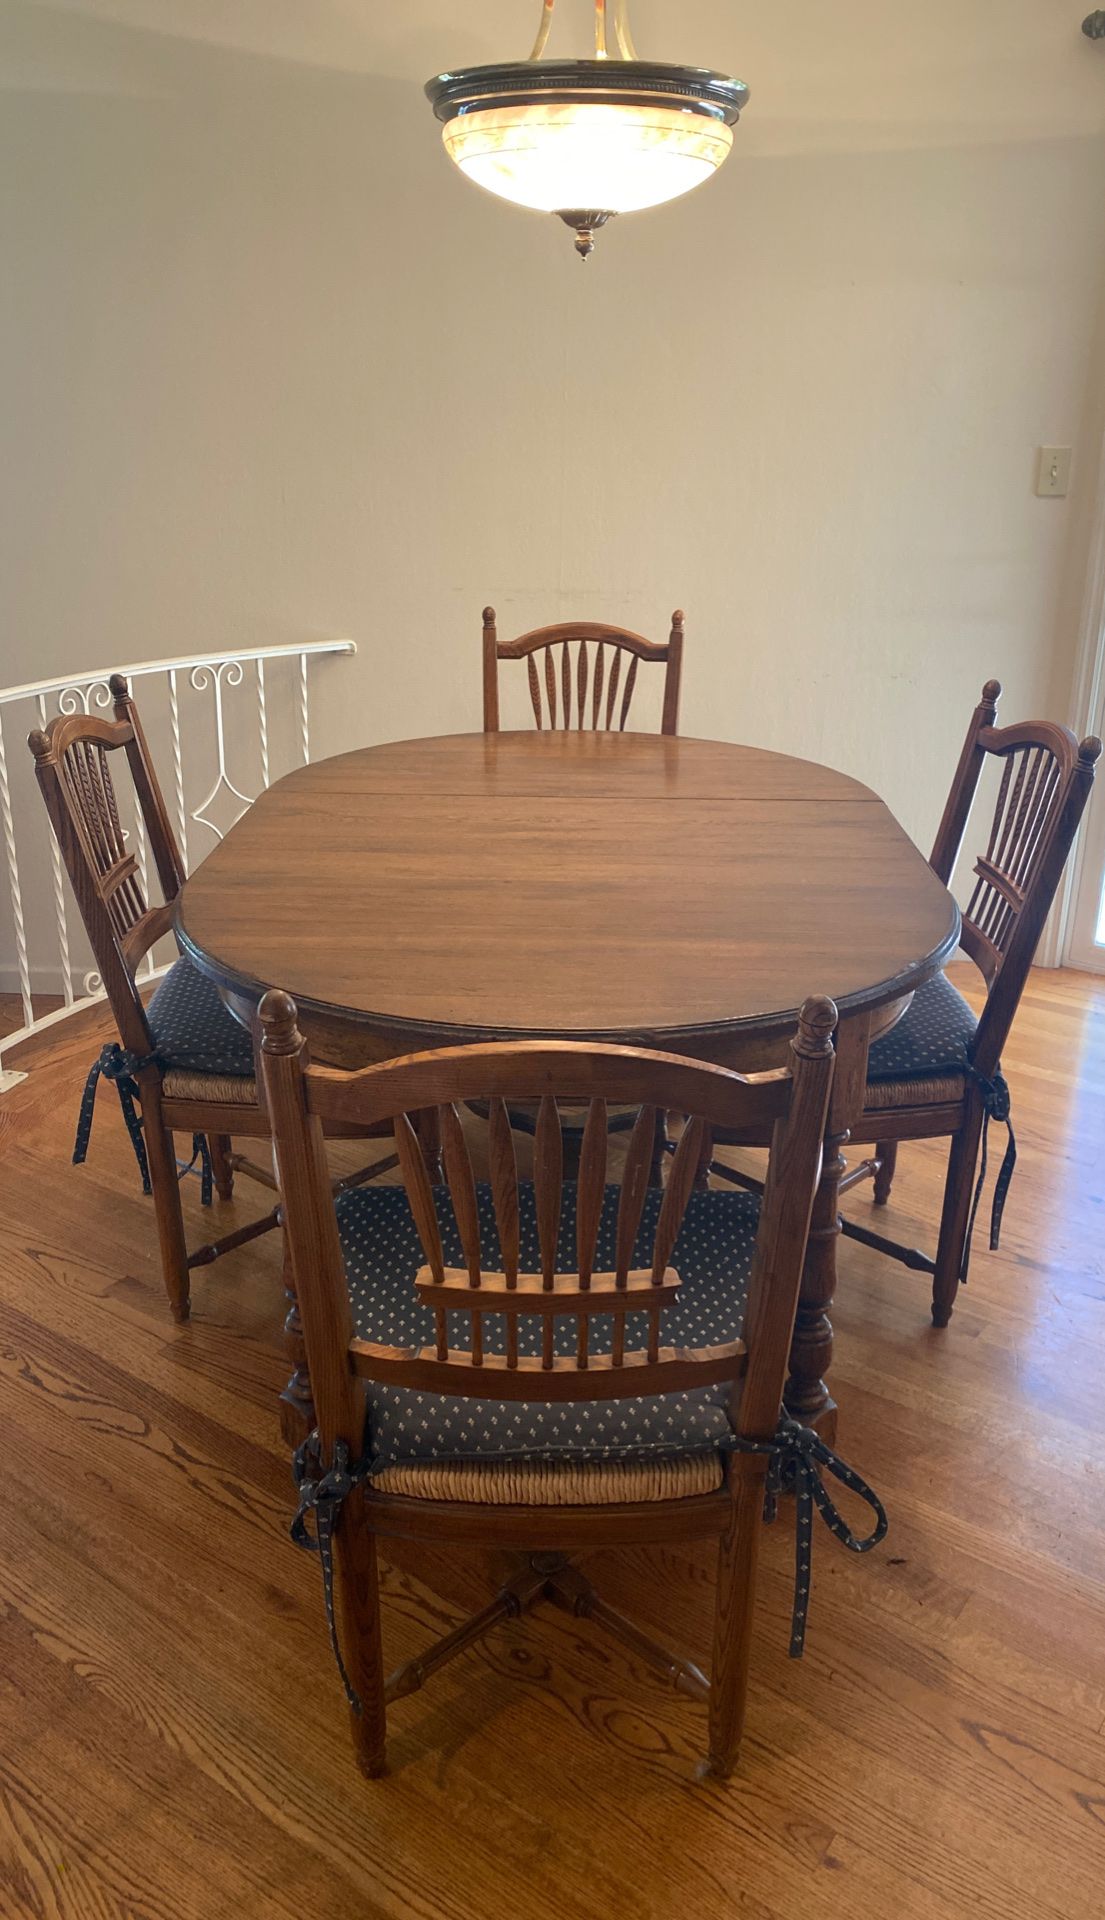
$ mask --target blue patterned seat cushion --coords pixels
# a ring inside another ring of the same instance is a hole
[[[157,1055],[165,1067],[232,1077],[254,1077],[254,1059],[251,1035],[231,1014],[214,986],[185,956],[177,961],[159,985],[146,1011]]]
[[[471,1458],[596,1460],[639,1459],[728,1446],[727,1384],[686,1393],[587,1403],[505,1402],[449,1397],[369,1382],[368,1444],[376,1470],[404,1461],[464,1461]],[[400,1347],[433,1343],[433,1315],[418,1299],[413,1279],[425,1260],[403,1188],[365,1187],[340,1195],[337,1210],[356,1334],[375,1342]],[[757,1199],[746,1193],[693,1193],[670,1263],[683,1281],[678,1296],[660,1324],[663,1343],[703,1347],[740,1337],[758,1217]],[[521,1270],[540,1271],[533,1186],[519,1187]],[[604,1197],[595,1270],[612,1270],[619,1186],[608,1186]],[[489,1271],[502,1267],[489,1185],[477,1186],[484,1268]],[[434,1194],[446,1265],[465,1265],[446,1187]],[[557,1269],[575,1269],[575,1187],[565,1183]],[[633,1265],[648,1266],[662,1195],[654,1189],[646,1197]],[[487,1314],[484,1319],[484,1346],[488,1353],[505,1352],[504,1316]],[[519,1352],[539,1352],[540,1321],[532,1314],[518,1321]],[[591,1351],[610,1352],[613,1320],[607,1315],[591,1320]],[[557,1351],[574,1352],[576,1321],[571,1315],[557,1321]],[[631,1314],[626,1327],[627,1349],[644,1345],[646,1318]],[[450,1336],[467,1348],[470,1323],[466,1315],[453,1315]]]
[[[868,1066],[868,1081],[911,1080],[963,1071],[978,1024],[974,1012],[942,973],[916,991],[909,1008],[895,1026],[871,1045]]]

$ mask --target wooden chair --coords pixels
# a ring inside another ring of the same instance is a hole
[[[1102,742],[1092,737],[1079,744],[1069,729],[1043,721],[998,728],[995,723],[1000,684],[990,680],[974,713],[931,855],[932,869],[947,886],[951,880],[987,756],[1002,762],[999,790],[986,846],[974,865],[975,884],[963,917],[961,944],[986,981],[987,1000],[979,1020],[943,974],[917,992],[900,1022],[871,1046],[863,1119],[852,1139],[876,1142],[875,1153],[845,1176],[840,1190],[873,1176],[875,1205],[888,1202],[900,1140],[949,1136],[951,1142],[936,1260],[844,1219],[844,1233],[933,1276],[932,1320],[946,1327],[967,1265],[976,1164],[988,1117],[1006,1118],[1009,1098],[999,1065],[1028,972],[1088,798]],[[990,1245],[996,1245],[1004,1185],[998,1191]]]
[[[789,1068],[751,1078],[679,1058],[614,1046],[535,1042],[462,1047],[344,1072],[310,1065],[291,999],[272,991],[261,1004],[263,1082],[273,1123],[318,1428],[296,1462],[302,1499],[294,1535],[314,1509],[332,1632],[351,1704],[356,1755],[369,1776],[385,1770],[385,1708],[490,1629],[543,1595],[616,1631],[684,1693],[709,1699],[709,1764],[726,1775],[736,1759],[747,1683],[751,1611],[766,1472],[785,1450],[817,1441],[779,1442],[780,1403],[829,1094],[835,1007],[825,999],[806,1002]],[[565,1557],[570,1548],[690,1537],[716,1533],[720,1542],[712,1683],[611,1612]],[[504,1546],[525,1555],[496,1601],[384,1681],[375,1539],[388,1535]],[[330,1198],[322,1131],[355,1116],[364,1124],[391,1118],[405,1186]],[[762,1209],[742,1194],[692,1191],[705,1128],[723,1122],[747,1139],[773,1143]],[[646,1185],[655,1109],[664,1103],[692,1114],[662,1195]],[[480,1093],[490,1100],[489,1184],[477,1185],[456,1106]],[[539,1103],[534,1182],[519,1181],[506,1103],[521,1095]],[[449,1190],[430,1188],[410,1116],[438,1104]],[[638,1106],[621,1187],[607,1185],[607,1100]],[[558,1101],[588,1103],[579,1185],[563,1184]],[[341,1578],[340,1636],[329,1582],[334,1549]]]
[[[483,695],[484,731],[496,732],[500,730],[498,662],[526,658],[530,697],[537,729],[625,731],[641,662],[666,664],[660,733],[677,734],[685,614],[675,610],[667,643],[652,642],[625,629],[592,622],[571,622],[539,628],[508,641],[498,640],[495,609],[487,606],[483,614]],[[631,656],[623,685],[621,679],[623,655]]]
[[[231,1135],[271,1140],[269,1124],[259,1108],[252,1037],[186,957],[176,962],[145,1006],[137,982],[137,967],[153,945],[172,930],[176,900],[186,874],[138,714],[124,677],[113,675],[114,720],[82,713],[58,716],[28,737],[39,784],[122,1043],[105,1049],[86,1089],[81,1132],[88,1134],[98,1071],[117,1081],[147,1191],[153,1194],[165,1286],[175,1320],[188,1320],[191,1270],[279,1225],[279,1209],[191,1252],[186,1245],[173,1132],[206,1136],[219,1198],[230,1199],[236,1170],[274,1190],[272,1171],[233,1151]],[[127,762],[163,902],[149,906],[135,855],[127,846],[109,757],[120,751]],[[289,1347],[295,1352],[295,1325],[288,1325]]]

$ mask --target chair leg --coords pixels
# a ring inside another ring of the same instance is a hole
[[[208,1137],[215,1187],[221,1200],[228,1201],[232,1198],[234,1177],[230,1157],[232,1148],[231,1137],[226,1134],[210,1133]]]
[[[950,1321],[960,1281],[982,1122],[981,1107],[971,1106],[963,1127],[952,1139],[947,1171],[940,1229],[933,1281],[932,1317],[935,1327],[944,1328]]]
[[[357,1764],[365,1777],[376,1778],[386,1773],[386,1713],[376,1538],[369,1525],[362,1494],[346,1501],[336,1533],[335,1544],[339,1580],[343,1654],[352,1685],[361,1703],[361,1714],[350,1712],[350,1724]]]
[[[877,1143],[874,1155],[879,1165],[874,1177],[874,1205],[885,1206],[889,1199],[896,1168],[898,1142],[894,1141]]]
[[[174,1319],[179,1323],[187,1322],[190,1311],[190,1285],[188,1256],[183,1223],[178,1172],[171,1133],[164,1127],[157,1105],[147,1099],[143,1104],[144,1132],[156,1217],[164,1282]]]
[[[748,1683],[753,1606],[764,1497],[763,1473],[743,1472],[735,1486],[729,1524],[719,1544],[713,1658],[708,1709],[709,1731],[708,1771],[719,1777],[728,1779],[737,1761],[743,1728]]]

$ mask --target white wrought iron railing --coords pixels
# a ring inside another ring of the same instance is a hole
[[[102,989],[35,782],[31,755],[23,744],[30,729],[44,727],[53,715],[111,709],[109,674],[118,670],[137,686],[137,699],[174,821],[185,865],[195,865],[278,774],[309,760],[311,744],[308,662],[318,656],[354,654],[355,642],[346,639],[266,647],[143,662],[0,689],[0,803],[6,900],[0,888],[0,992],[13,995],[23,1023],[0,1040],[3,1056],[36,1033],[102,999]],[[147,856],[142,813],[134,805],[134,848],[144,892],[147,887]],[[0,1062],[0,1094],[26,1077]],[[163,971],[152,952],[142,964],[143,978]]]

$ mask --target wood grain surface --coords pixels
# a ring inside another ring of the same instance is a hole
[[[665,1691],[634,1658],[556,1608],[503,1628],[392,1712],[391,1777],[370,1787],[351,1773],[345,1712],[326,1643],[317,1566],[290,1546],[291,1478],[277,1436],[276,1394],[282,1382],[280,1249],[272,1238],[196,1274],[191,1325],[166,1322],[151,1216],[122,1127],[105,1111],[84,1169],[68,1166],[77,1093],[101,1029],[51,1034],[30,1054],[31,1078],[0,1102],[0,1398],[8,1458],[0,1555],[0,1915],[16,1920],[542,1920],[885,1920],[1063,1920],[1100,1914],[1105,1873],[1105,1415],[1100,1388],[1105,1309],[1100,1223],[1105,1192],[1105,981],[1036,970],[1007,1050],[1021,1153],[999,1255],[979,1250],[949,1330],[930,1329],[927,1282],[854,1245],[843,1249],[836,1384],[847,1453],[886,1498],[892,1526],[884,1548],[860,1561],[817,1538],[808,1652],[800,1664],[785,1655],[794,1557],[790,1514],[764,1533],[747,1729],[740,1772],[726,1787],[696,1779],[706,1711]],[[681,1543],[589,1557],[604,1595],[664,1642],[709,1657],[713,1549]],[[477,1552],[388,1547],[383,1569],[388,1657],[405,1660],[488,1596],[494,1571]],[[940,1201],[942,1151],[931,1142],[902,1148],[887,1222],[902,1239],[922,1238]],[[190,1236],[206,1231],[192,1182],[184,1194]],[[248,1217],[249,1199],[219,1209],[229,1223]],[[857,1192],[847,1210],[869,1218],[870,1200]]]
[[[829,993],[845,1018],[863,1008],[888,1005],[930,975],[955,947],[959,917],[954,902],[882,802],[860,784],[824,767],[745,747],[650,735],[535,732],[449,736],[366,749],[300,769],[266,792],[186,883],[179,908],[179,930],[200,967],[250,1002],[271,984],[292,992],[319,1057],[345,1057],[339,1040],[309,1023],[313,1008],[386,1036],[386,1051],[491,1033],[653,1038],[709,1051],[711,1040],[793,1032],[798,1005],[811,993]]]

